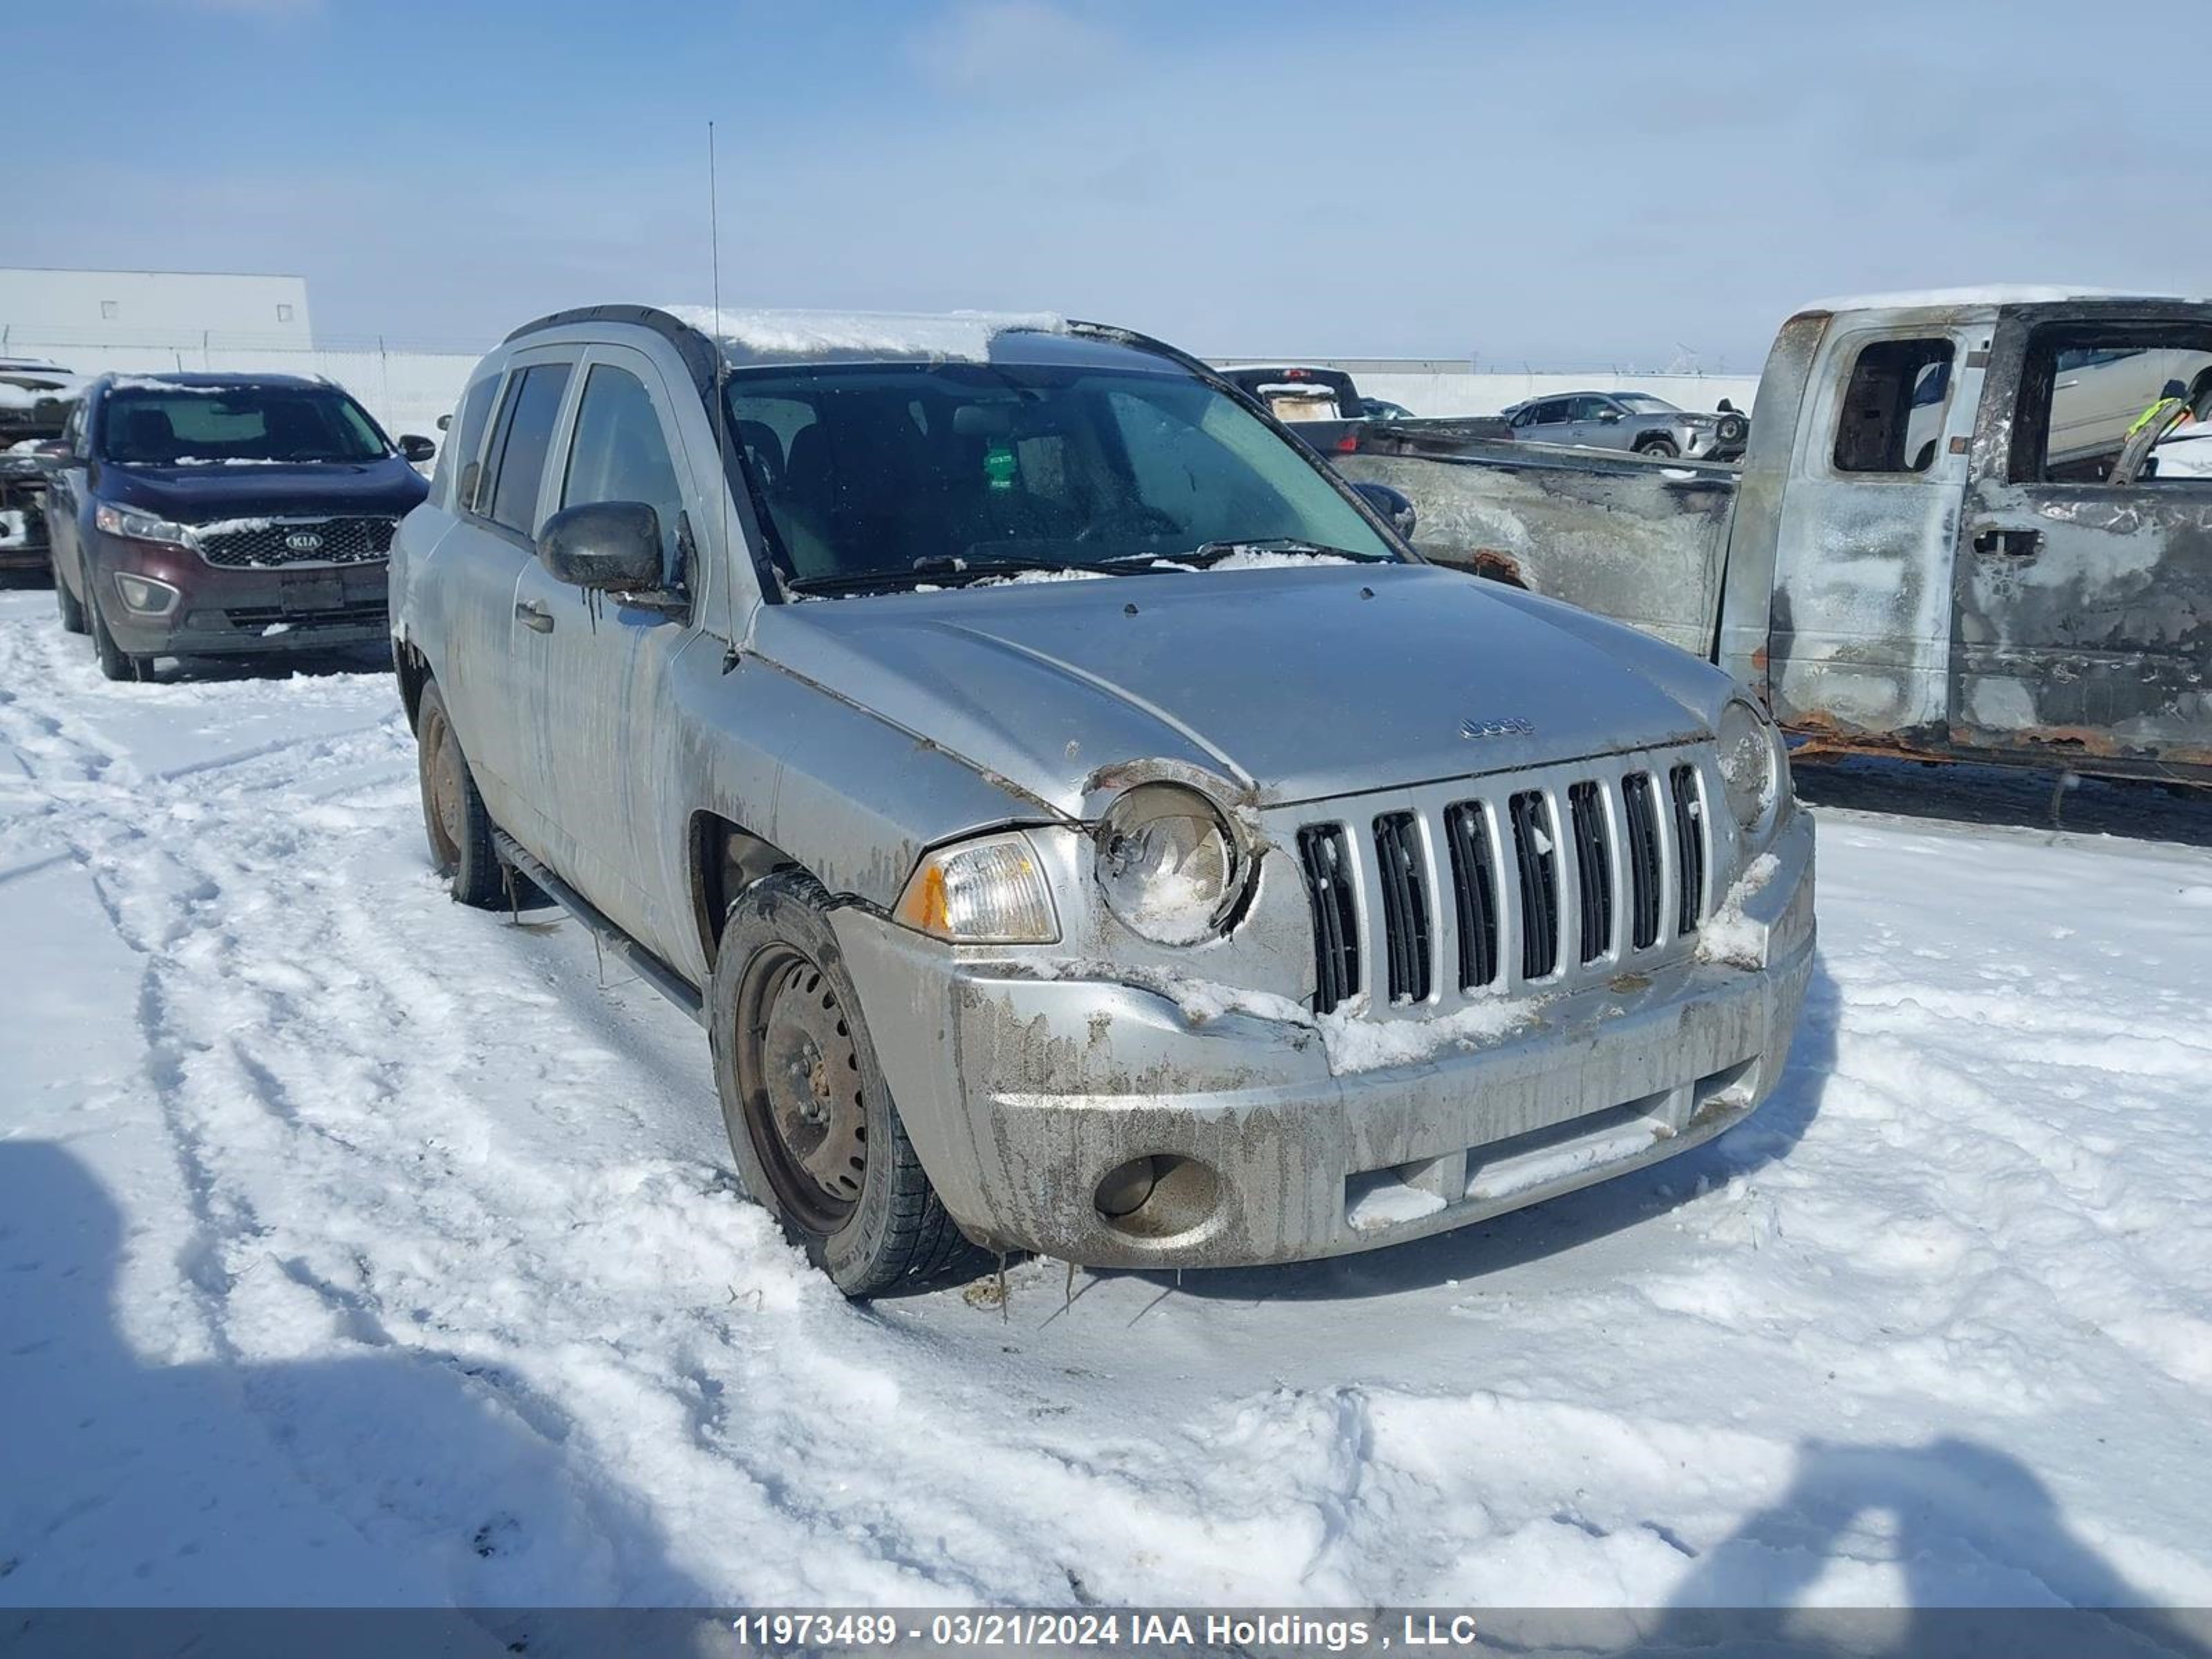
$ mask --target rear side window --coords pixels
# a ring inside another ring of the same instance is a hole
[[[531,366],[514,380],[502,414],[488,516],[493,522],[527,536],[535,531],[534,514],[555,424],[570,374],[568,363],[552,363]]]
[[[481,472],[478,458],[483,429],[500,379],[495,374],[482,380],[468,388],[446,442],[441,447],[435,476],[435,487],[441,499],[460,511],[473,507],[472,495]],[[451,494],[452,473],[456,467],[459,471],[459,493]]]
[[[1932,465],[1939,445],[1948,402],[1954,344],[1949,338],[1879,340],[1863,347],[1855,361],[1839,416],[1833,456],[1833,469],[1843,473],[1909,474],[1926,472]]]
[[[642,501],[653,507],[659,519],[664,559],[672,557],[684,501],[663,428],[646,387],[633,374],[611,365],[599,364],[590,370],[580,405],[561,495],[562,507],[593,502]]]

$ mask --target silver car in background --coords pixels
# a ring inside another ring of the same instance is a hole
[[[1583,392],[1541,398],[1514,405],[1503,412],[1516,440],[1576,447],[1615,449],[1659,458],[1681,457],[1729,461],[1742,457],[1749,437],[1749,417],[1729,408],[1711,415],[1689,412],[1650,393],[1627,392]]]
[[[1751,1112],[1781,1075],[1813,961],[1813,843],[1776,730],[1718,670],[1614,623],[1423,563],[1364,495],[1202,363],[1127,331],[1044,318],[842,319],[596,307],[519,329],[471,377],[428,501],[404,521],[392,556],[395,665],[418,742],[432,859],[465,902],[502,908],[526,876],[705,1025],[735,1163],[746,1188],[848,1295],[927,1284],[1012,1249],[1124,1268],[1273,1263],[1356,1250],[1462,1225],[1683,1152]]]

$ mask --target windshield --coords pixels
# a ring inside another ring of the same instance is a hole
[[[1615,399],[1634,414],[1665,414],[1680,412],[1678,407],[1654,395],[1638,393],[1615,393]]]
[[[1090,368],[941,362],[738,371],[727,382],[732,441],[742,452],[778,563],[803,583],[931,580],[988,566],[1123,567],[1266,541],[1376,561],[1397,559],[1395,550],[1307,459],[1237,401],[1188,376]]]
[[[333,389],[309,387],[130,387],[112,390],[100,409],[104,458],[115,463],[157,465],[252,462],[367,462],[384,458],[389,447],[370,419],[349,398]]]

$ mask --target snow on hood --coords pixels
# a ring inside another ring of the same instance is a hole
[[[1311,566],[1253,570],[1228,579],[1172,571],[1089,581],[1003,585],[761,610],[753,640],[757,652],[1070,813],[1081,811],[1094,773],[1140,759],[1182,763],[1222,778],[1265,806],[1686,740],[1708,729],[1698,701],[1721,702],[1717,671],[1659,646],[1679,665],[1672,677],[1642,672],[1636,635],[1615,623],[1510,603],[1491,584],[1423,565]],[[1533,729],[1470,740],[1462,726],[1525,721]]]
[[[722,308],[671,305],[663,308],[672,317],[717,340],[726,349],[745,356],[805,358],[844,353],[945,361],[987,361],[994,337],[1011,331],[1066,332],[1066,319],[1054,314],[963,311],[940,314]]]

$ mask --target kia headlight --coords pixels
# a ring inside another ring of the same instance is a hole
[[[897,903],[894,915],[900,922],[933,937],[960,944],[1051,944],[1060,938],[1056,913],[1042,866],[1026,835],[1011,831],[933,851],[921,860]]]
[[[95,526],[102,532],[124,538],[185,547],[193,546],[192,533],[186,526],[129,508],[103,503],[95,509]]]
[[[1158,783],[1137,786],[1109,805],[1096,829],[1094,866],[1097,881],[1109,909],[1126,927],[1156,943],[1172,945],[1194,945],[1217,933],[1233,907],[1244,878],[1244,860],[1237,837],[1220,811],[1202,793],[1179,785]]]
[[[1754,839],[1771,825],[1789,789],[1786,755],[1779,728],[1756,706],[1741,698],[1731,701],[1724,709],[1718,725],[1718,766],[1729,810],[1747,836]]]

